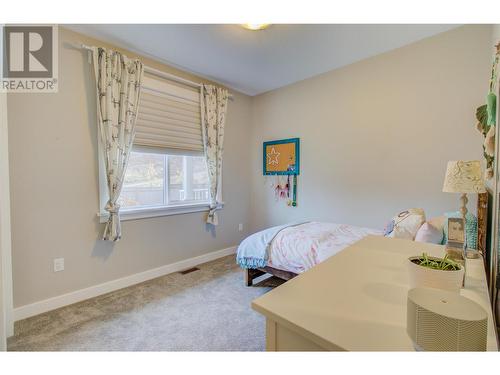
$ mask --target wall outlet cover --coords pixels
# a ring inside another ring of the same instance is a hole
[[[64,270],[64,258],[55,258],[54,261],[54,272],[59,272]]]

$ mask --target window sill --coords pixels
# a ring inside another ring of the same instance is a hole
[[[209,212],[209,205],[206,203],[195,203],[193,204],[188,204],[176,206],[160,207],[133,209],[124,209],[120,211],[120,217],[121,221],[135,220],[139,219],[150,218],[183,214],[201,212]],[[106,223],[108,219],[109,215],[107,212],[102,212],[97,214],[100,223]],[[220,203],[218,207],[223,209],[224,203]]]

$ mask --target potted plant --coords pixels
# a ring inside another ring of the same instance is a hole
[[[464,276],[464,267],[451,259],[446,254],[444,258],[431,257],[424,253],[420,256],[409,257],[409,279],[411,288],[420,287],[427,287],[447,290],[455,292],[459,292],[463,284]]]

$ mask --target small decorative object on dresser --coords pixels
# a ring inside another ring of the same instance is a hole
[[[473,301],[456,293],[447,292],[443,290],[428,288],[415,288],[408,291],[407,308],[407,332],[414,345],[415,349],[419,351],[487,351],[488,314],[482,307]]]
[[[448,245],[452,247],[463,248],[465,241],[465,222],[463,218],[453,218],[449,217],[447,225],[448,232],[447,230],[448,235],[447,239]]]
[[[431,257],[424,253],[420,256],[410,257],[408,270],[409,274],[409,284],[411,288],[420,287],[425,287],[436,288],[458,293],[463,285],[464,273],[464,268],[463,266],[448,258],[448,254],[443,258]]]

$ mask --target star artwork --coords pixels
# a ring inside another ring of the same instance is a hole
[[[299,138],[292,138],[290,139],[286,139],[263,142],[262,154],[263,174],[266,175],[299,175]]]
[[[273,164],[278,165],[279,161],[278,159],[280,154],[278,151],[277,153],[275,149],[273,146],[270,153],[267,153],[267,162],[269,165]]]

